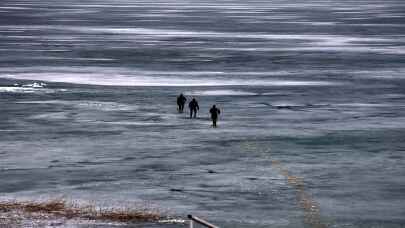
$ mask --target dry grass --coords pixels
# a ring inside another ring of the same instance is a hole
[[[5,213],[9,214],[11,213],[17,215],[24,214],[25,217],[30,216],[38,218],[39,217],[54,217],[68,219],[76,219],[99,220],[115,222],[156,222],[163,219],[166,219],[166,217],[161,216],[159,212],[152,211],[144,209],[130,208],[98,208],[92,205],[86,205],[84,206],[73,203],[69,203],[64,200],[58,199],[43,201],[42,202],[26,201],[25,202],[13,201],[0,202],[0,215]]]

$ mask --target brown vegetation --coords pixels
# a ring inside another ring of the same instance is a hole
[[[72,203],[68,203],[64,200],[56,199],[58,200],[51,200],[39,202],[29,201],[22,202],[12,201],[0,202],[0,214],[24,214],[24,217],[34,217],[38,218],[43,217],[58,217],[68,219],[70,219],[104,220],[114,222],[156,222],[163,219],[168,219],[163,217],[157,212],[144,209],[124,208],[100,208],[90,205],[83,206]]]

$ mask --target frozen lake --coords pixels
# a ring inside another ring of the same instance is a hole
[[[192,213],[222,227],[237,228],[270,227],[274,228],[331,227],[366,228],[374,227],[397,228],[405,226],[405,4],[402,0],[330,1],[325,0],[311,1],[243,1],[239,0],[201,1],[163,0],[159,1],[47,0],[1,0],[0,5],[0,199],[30,199],[62,197],[109,206],[120,206],[133,203],[146,204],[180,217]],[[182,92],[190,99],[193,95],[200,103],[199,118],[191,120],[176,111],[176,96]],[[211,129],[208,110],[214,103],[222,110],[217,129]],[[48,83],[42,88],[20,87],[35,82]]]

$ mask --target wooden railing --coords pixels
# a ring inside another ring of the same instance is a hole
[[[209,228],[219,228],[219,227],[212,224],[202,219],[197,217],[190,214],[191,215],[188,215],[189,220],[190,218],[190,228],[194,228],[193,227],[194,222],[202,225]]]

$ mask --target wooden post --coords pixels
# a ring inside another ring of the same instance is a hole
[[[195,222],[209,228],[219,228],[219,227],[212,224],[202,219],[195,216],[189,215],[188,214],[188,218],[190,219],[190,228],[193,228],[193,222]]]

